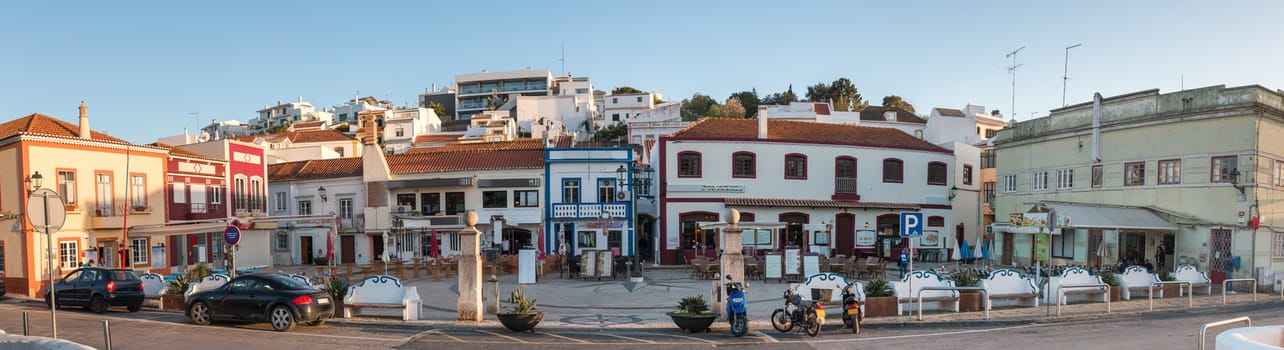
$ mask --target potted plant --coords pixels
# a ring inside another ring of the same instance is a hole
[[[1122,301],[1122,292],[1117,275],[1113,271],[1103,270],[1100,274],[1102,282],[1109,285],[1110,300],[1113,302]]]
[[[981,279],[981,271],[974,269],[963,269],[954,273],[951,277],[957,287],[974,287],[978,286]],[[981,298],[979,292],[975,291],[960,291],[960,312],[982,311],[982,307]]]
[[[709,305],[702,295],[694,295],[680,299],[677,310],[667,313],[678,327],[684,331],[689,332],[707,331],[715,320],[716,316],[710,310]]]
[[[1180,290],[1182,286],[1178,284],[1164,284],[1160,287],[1162,290],[1162,295],[1166,298],[1175,298],[1181,296]],[[1175,276],[1172,276],[1171,271],[1160,269],[1157,273],[1159,279],[1166,282],[1175,281]]]
[[[174,280],[167,282],[165,291],[160,297],[160,308],[163,310],[184,310],[186,306],[184,293],[189,289],[193,278],[186,274],[174,275]]]
[[[334,308],[332,314],[332,318],[336,318],[343,317],[344,303],[350,284],[346,278],[332,276],[326,280],[321,289],[329,294],[331,297]]]
[[[897,301],[890,284],[885,279],[877,278],[864,285],[865,299],[865,315],[870,317],[881,316],[891,316],[896,315]]]
[[[536,300],[527,298],[524,293],[524,289],[521,287],[512,292],[508,301],[510,312],[496,314],[497,317],[505,327],[512,331],[518,332],[533,331],[535,327],[542,319],[544,313],[534,311],[537,309]]]

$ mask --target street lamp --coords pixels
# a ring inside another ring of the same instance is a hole
[[[636,222],[637,217],[636,213],[637,193],[650,186],[651,182],[649,166],[636,167],[630,162],[627,169],[622,163],[616,170],[617,182],[622,187],[627,188],[629,192],[628,196],[630,213],[629,214],[630,231],[632,243],[632,267],[630,270],[632,277],[642,278],[641,265],[639,259],[639,235]]]
[[[29,177],[26,181],[31,191],[35,191],[40,189],[42,184],[43,177],[37,170],[34,174]]]

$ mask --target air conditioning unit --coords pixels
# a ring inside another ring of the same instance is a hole
[[[396,212],[399,213],[406,213],[412,211],[411,206],[407,205],[398,205],[396,208]]]
[[[616,200],[619,201],[627,201],[629,197],[629,192],[627,191],[618,191],[616,195]]]

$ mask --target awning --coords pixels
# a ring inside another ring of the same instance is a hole
[[[1136,207],[1108,206],[1099,206],[1059,203],[1045,203],[1043,204],[1061,215],[1070,216],[1069,227],[1083,229],[1149,230],[1156,231],[1178,231],[1178,226],[1162,218],[1149,209]]]
[[[207,222],[205,223],[173,224],[169,225],[152,225],[131,227],[127,232],[127,236],[132,238],[157,237],[215,232],[223,232],[229,225],[224,222]]]
[[[786,223],[776,222],[741,222],[736,225],[741,229],[782,229],[786,227]],[[715,229],[725,229],[730,227],[730,224],[723,222],[699,222],[698,225],[702,230]]]
[[[921,209],[921,205],[910,203],[866,202],[851,200],[821,200],[787,199],[749,198],[726,198],[724,201],[726,206],[754,206],[777,207],[810,207],[817,208],[886,209],[916,210]]]

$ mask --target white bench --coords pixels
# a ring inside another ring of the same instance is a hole
[[[840,274],[834,273],[820,273],[809,276],[804,283],[791,283],[790,288],[795,290],[803,300],[812,300],[812,290],[831,290],[830,298],[826,300],[816,300],[817,302],[826,303],[842,303],[842,289],[852,282]],[[863,283],[856,282],[852,289],[855,293],[858,302],[864,302]]]
[[[220,287],[227,283],[230,279],[228,275],[220,274],[211,274],[201,279],[199,282],[191,283],[188,289],[184,294],[184,300],[186,301],[189,296],[195,293],[215,289]]]
[[[1103,283],[1100,276],[1093,275],[1090,271],[1081,267],[1069,267],[1064,270],[1060,276],[1054,276],[1050,279],[1048,289],[1043,291],[1045,298],[1043,302],[1055,305],[1059,287],[1063,285],[1096,284]],[[1082,300],[1092,300],[1099,299],[1095,296],[1100,296],[1100,301],[1108,303],[1109,293],[1108,287],[1071,287],[1062,289],[1066,297],[1060,301],[1062,305],[1068,303],[1072,297],[1083,297]]]
[[[1206,294],[1211,294],[1212,284],[1206,273],[1200,272],[1192,265],[1179,265],[1173,275],[1175,281],[1191,282],[1191,290],[1193,294],[1193,288],[1200,287],[1206,287]],[[1184,291],[1180,291],[1178,296],[1184,296]]]
[[[925,287],[954,287],[954,281],[944,278],[935,272],[929,271],[912,271],[899,281],[890,283],[897,300],[897,315],[902,315],[906,304],[918,304],[919,289]],[[958,290],[929,290],[923,292],[922,297],[923,303],[932,302],[937,304],[938,308],[945,309],[951,303],[953,311],[958,312],[960,307]],[[913,290],[910,289],[911,279]]]
[[[403,309],[402,316],[404,320],[419,320],[421,305],[421,299],[416,287],[412,286],[403,287],[396,277],[385,275],[374,275],[366,278],[359,284],[349,287],[347,296],[344,301],[344,317],[352,317],[355,312],[365,308]]]
[[[994,299],[1014,299],[1017,306],[1037,307],[1039,302],[1039,290],[1033,278],[1022,276],[1018,271],[1011,269],[1001,269],[993,271],[985,278],[979,282],[979,286],[985,289],[990,300],[986,308],[990,310]]]
[[[304,275],[298,274],[288,274],[287,277],[293,279],[313,288],[320,289],[321,285],[313,283],[311,279]]]
[[[145,273],[139,276],[143,288],[145,299],[159,299],[161,294],[165,293],[166,287],[166,282],[163,276],[155,273]]]
[[[1141,290],[1145,293],[1150,293],[1152,284],[1160,281],[1156,274],[1150,272],[1143,266],[1134,265],[1128,267],[1118,278],[1121,289],[1122,300],[1130,300],[1132,289]],[[1163,296],[1161,288],[1155,288],[1156,296],[1162,298]]]

